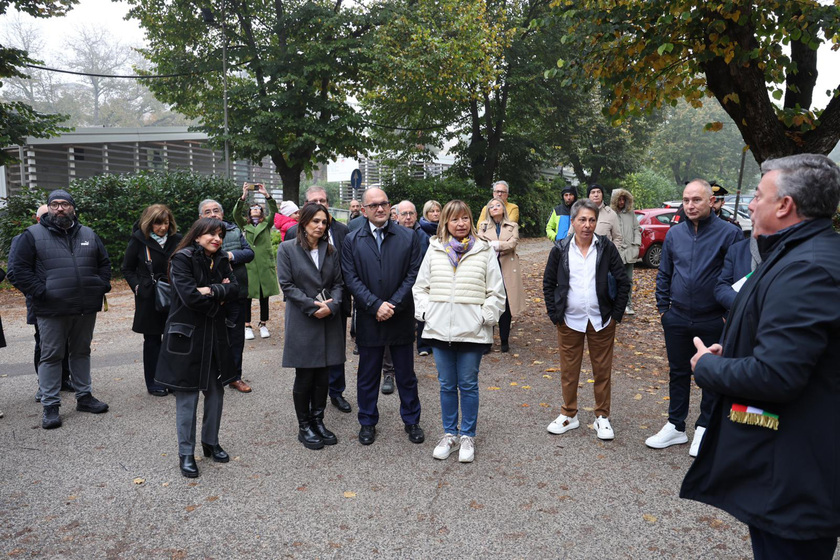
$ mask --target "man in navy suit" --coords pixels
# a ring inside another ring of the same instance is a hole
[[[423,443],[424,434],[419,422],[421,410],[414,367],[413,345],[415,334],[414,305],[411,289],[415,281],[422,260],[420,242],[412,231],[389,220],[391,207],[385,192],[378,188],[369,188],[363,195],[362,210],[366,218],[365,225],[347,235],[341,252],[342,268],[345,284],[353,295],[357,311],[356,320],[356,338],[359,349],[359,363],[357,381],[358,415],[361,426],[359,440],[364,446],[374,443],[379,415],[377,406],[380,375],[385,347],[390,347],[400,401],[400,413],[410,440],[414,443]]]

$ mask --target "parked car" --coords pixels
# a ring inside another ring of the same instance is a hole
[[[651,209],[634,210],[641,229],[641,243],[639,257],[646,266],[657,269],[661,260],[662,248],[666,234],[670,228],[670,221],[676,212],[676,208],[651,208]]]
[[[751,236],[752,224],[748,211],[745,205],[743,205],[743,198],[739,205],[739,211],[736,219],[743,232],[745,237]],[[682,203],[679,201],[668,201],[663,203],[663,208],[674,211],[671,218],[670,226],[674,226],[684,218],[684,214],[682,210]],[[725,202],[720,212],[724,218],[729,219],[734,213],[734,203]],[[747,199],[749,200],[753,199],[751,195]]]

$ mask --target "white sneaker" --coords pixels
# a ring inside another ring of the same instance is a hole
[[[459,462],[464,463],[468,463],[473,462],[475,450],[474,449],[474,438],[467,436],[461,436],[460,441]]]
[[[676,444],[683,444],[688,442],[687,435],[683,432],[678,431],[672,423],[668,422],[657,434],[646,439],[645,444],[649,447],[656,449],[663,449]]]
[[[251,327],[245,327],[245,340],[254,340],[255,338],[253,331]]]
[[[261,338],[266,338],[270,337],[270,334],[268,330],[266,325],[261,325],[259,329]]]
[[[458,439],[454,434],[446,433],[434,449],[433,456],[435,459],[444,460],[448,458],[450,454],[459,449],[460,443]]]
[[[703,439],[706,428],[698,425],[695,429],[689,452],[690,457],[697,457],[701,443]]]
[[[602,440],[614,440],[614,432],[609,421],[607,417],[599,416],[593,424],[593,428],[597,431],[597,437]]]
[[[561,413],[553,422],[548,425],[547,430],[550,433],[558,435],[579,427],[579,423],[578,416],[570,418],[562,414]]]
[[[635,312],[632,307],[627,307],[625,311],[625,314],[630,315],[630,316],[635,315]]]

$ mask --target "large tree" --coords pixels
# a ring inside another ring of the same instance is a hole
[[[227,139],[235,155],[258,161],[269,155],[283,181],[284,198],[298,200],[301,174],[340,155],[353,156],[367,148],[363,116],[351,105],[358,69],[365,51],[363,43],[370,12],[359,3],[344,4],[343,0],[257,0],[246,2],[223,0],[129,0],[131,17],[137,19],[146,32],[149,47],[141,52],[152,62],[154,73],[177,75],[171,79],[147,81],[154,93],[181,113],[201,120],[200,130],[206,131],[220,143]],[[223,124],[223,47],[227,47],[229,134],[225,139]],[[211,28],[201,17],[212,15]]]
[[[707,2],[703,0],[563,0],[557,2],[557,13],[574,31],[564,39],[580,46],[578,56],[558,60],[559,68],[551,72],[565,76],[568,84],[584,76],[597,78],[613,93],[609,113],[616,121],[682,98],[699,107],[704,96],[714,96],[731,118],[758,163],[770,158],[802,152],[829,153],[840,138],[840,87],[834,90],[832,99],[823,110],[812,107],[817,71],[817,49],[823,42],[837,43],[840,26],[840,2],[819,2],[815,0],[776,0]]]
[[[39,112],[23,101],[0,102],[0,148],[16,144],[23,144],[27,136],[48,137],[64,130],[58,126],[62,119],[62,115],[50,115]],[[10,6],[17,10],[35,17],[45,18],[64,15],[78,0],[0,0],[0,16],[5,15]],[[4,79],[12,77],[22,78],[26,76],[25,65],[35,62],[25,50],[0,44],[0,87]],[[5,151],[0,151],[0,165],[11,163],[15,159]]]
[[[535,153],[539,147],[529,146],[528,137],[534,120],[521,119],[515,125],[509,121],[512,107],[533,102],[535,96],[543,94],[551,80],[541,75],[549,53],[559,54],[557,41],[547,41],[551,31],[529,26],[533,19],[546,15],[551,0],[394,0],[389,3],[390,16],[377,33],[376,47],[368,76],[371,84],[362,100],[377,123],[402,127],[388,135],[388,128],[377,130],[377,139],[387,138],[386,147],[410,157],[422,156],[430,146],[439,147],[452,142],[461,166],[480,187],[488,187],[498,176],[500,167],[512,154]]]

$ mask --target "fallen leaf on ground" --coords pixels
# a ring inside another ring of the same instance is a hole
[[[649,514],[644,514],[643,517],[644,520],[649,523],[654,523],[657,521],[657,517],[654,516]]]
[[[138,477],[138,478],[133,479],[133,483],[137,485],[140,485],[145,483],[147,481],[143,478]]]
[[[637,394],[634,396],[634,400],[640,400],[642,399],[642,395],[641,394]]]
[[[518,383],[516,382],[512,382],[511,381],[510,386],[518,386]]]
[[[588,378],[587,383],[593,383],[595,382],[594,379],[589,379]]]
[[[539,405],[540,407],[549,408],[551,405],[547,403],[539,403]]]
[[[494,386],[490,386],[492,387],[488,387],[487,390],[495,391],[500,390],[500,387]]]
[[[520,387],[523,389],[527,389],[525,390],[531,389],[531,386],[527,385],[524,385]]]
[[[354,498],[356,497],[356,493],[351,491],[347,491],[342,495],[346,498]]]

